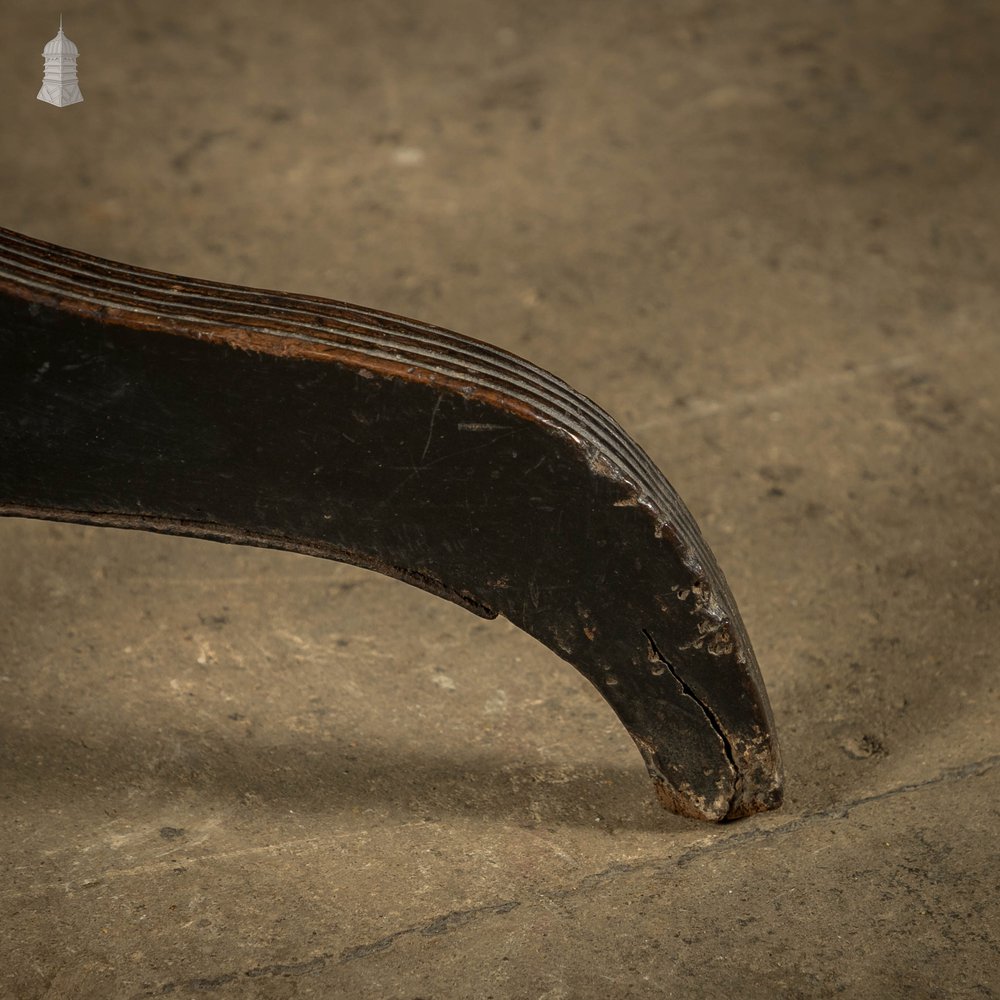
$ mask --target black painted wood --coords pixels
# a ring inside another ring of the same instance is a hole
[[[551,374],[494,347],[412,320],[319,298],[241,288],[132,268],[0,230],[0,514],[126,527],[286,549],[350,562],[397,577],[489,618],[502,614],[580,670],[604,695],[640,749],[664,806],[686,815],[715,820],[736,818],[780,805],[782,776],[770,707],[751,646],[724,577],[683,503],[645,454],[605,412]]]

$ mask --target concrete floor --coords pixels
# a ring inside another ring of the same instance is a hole
[[[119,260],[185,274],[341,298],[419,317],[494,342],[560,374],[619,418],[686,498],[730,579],[760,658],[789,770],[782,811],[715,828],[660,811],[635,748],[598,695],[563,662],[503,621],[485,623],[442,601],[375,574],[310,558],[137,533],[5,519],[0,527],[0,993],[5,1000],[207,995],[227,998],[952,997],[1000,997],[1000,743],[996,627],[1000,596],[1000,8],[981,2],[491,2],[68,0],[62,7],[10,0],[0,14],[0,225]],[[36,101],[42,48],[61,11],[79,50],[84,104],[59,110]]]

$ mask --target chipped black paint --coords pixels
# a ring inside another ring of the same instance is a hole
[[[298,551],[372,568],[454,601],[485,618],[503,615],[579,669],[601,692],[636,741],[663,802],[674,811],[704,819],[732,819],[780,804],[781,772],[769,707],[750,644],[724,579],[687,509],[652,463],[609,416],[554,377],[496,349],[425,325],[342,303],[224,286],[115,265],[0,230],[0,513],[134,528]]]

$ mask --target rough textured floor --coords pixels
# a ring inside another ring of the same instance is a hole
[[[678,819],[659,809],[637,752],[597,693],[566,665],[503,621],[484,623],[447,603],[372,573],[304,557],[129,532],[0,520],[0,993],[11,1000],[203,995],[238,998],[941,997],[1000,997],[1000,749],[996,623],[1000,599],[1000,15],[994,2],[598,2],[147,0],[8,1],[0,14],[0,226],[147,267],[355,301],[422,318],[494,342],[558,373],[613,413],[661,466],[700,520],[742,607],[773,702],[789,777],[782,811],[718,828]],[[81,105],[59,110],[36,101],[42,48],[61,12],[80,53]]]

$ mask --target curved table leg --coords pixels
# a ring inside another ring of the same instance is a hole
[[[576,667],[599,689],[636,742],[666,808],[707,820],[733,819],[780,805],[782,774],[770,708],[751,646],[728,586],[689,512],[662,474],[610,416],[555,377],[497,348],[412,320],[325,299],[242,288],[132,268],[0,230],[0,514],[136,528],[309,553],[372,568],[454,601],[485,618],[503,615]]]

